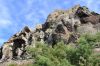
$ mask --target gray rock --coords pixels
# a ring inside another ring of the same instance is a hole
[[[50,14],[49,15],[47,18],[46,22],[43,24],[41,24],[37,25],[36,29],[33,31],[27,26],[26,26],[20,31],[12,36],[8,41],[12,40],[14,42],[13,47],[13,55],[15,59],[18,55],[18,57],[22,57],[24,56],[26,52],[25,48],[28,46],[36,47],[35,46],[37,41],[38,42],[45,43],[45,42],[49,45],[50,45],[54,46],[57,42],[62,41],[66,44],[75,43],[78,38],[79,38],[80,34],[88,33],[95,34],[98,32],[100,32],[100,15],[94,12],[95,13],[90,12],[88,8],[83,6],[82,8],[80,5],[76,5],[76,6],[68,10],[57,10]],[[4,49],[3,47],[1,50],[1,56],[3,56],[2,53],[3,52],[2,49]],[[15,52],[19,51],[18,52],[18,53]],[[18,49],[20,50],[17,50]],[[22,54],[24,55],[21,55]]]

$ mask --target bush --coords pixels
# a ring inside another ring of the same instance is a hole
[[[41,45],[41,44],[37,44],[36,48],[33,48],[31,47],[30,49],[28,49],[28,52],[31,53],[34,59],[35,59],[35,61],[36,61],[33,66],[36,65],[36,66],[62,66],[63,65],[64,66],[68,65],[68,66],[72,66],[69,61],[67,60],[67,54],[66,54],[66,51],[67,50],[66,47],[67,47],[66,45],[65,46],[63,42],[61,42],[59,43],[52,48],[52,47],[47,46],[47,44]],[[34,50],[35,50],[35,51]],[[34,52],[33,51],[34,51]]]
[[[31,53],[32,58],[35,59],[35,64],[34,62],[33,66],[100,66],[100,55],[96,55],[98,54],[94,55],[93,53],[93,49],[94,49],[96,44],[100,42],[100,33],[99,33],[95,35],[87,34],[83,35],[78,39],[76,44],[72,44],[66,45],[62,42],[57,43],[53,48],[50,46],[47,45],[49,44],[45,44],[37,43],[35,48],[31,47],[31,46],[27,48],[27,50],[29,53],[30,55]]]

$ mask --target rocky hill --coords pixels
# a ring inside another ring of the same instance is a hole
[[[20,32],[18,32],[15,34],[6,42],[4,44],[1,48],[1,55],[0,53],[1,62],[2,62],[8,59],[22,59],[24,55],[26,59],[27,52],[25,50],[26,47],[30,45],[34,47],[35,47],[36,42],[47,43],[47,44],[52,46],[52,47],[58,42],[62,41],[66,44],[73,43],[77,42],[76,41],[80,36],[80,35],[85,33],[96,34],[98,32],[100,32],[100,14],[93,12],[89,11],[89,9],[88,8],[84,6],[77,5],[67,10],[57,10],[50,14],[49,15],[47,18],[45,23],[44,24],[40,24],[34,29],[36,30],[33,30],[29,28],[27,27],[29,26],[25,26]],[[10,44],[14,43],[13,44],[13,45]],[[12,53],[10,52],[12,51]],[[11,48],[11,51],[10,50]]]

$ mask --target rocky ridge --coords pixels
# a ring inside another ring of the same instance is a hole
[[[100,32],[100,14],[93,12],[89,11],[89,9],[88,8],[84,6],[77,5],[72,8],[68,10],[57,10],[50,14],[49,15],[47,18],[46,22],[43,24],[37,25],[36,29],[34,31],[29,28],[27,27],[29,26],[26,26],[19,32],[14,35],[6,42],[4,44],[1,48],[1,51],[0,58],[4,60],[2,57],[3,57],[4,53],[2,53],[6,50],[3,51],[3,50],[5,46],[6,45],[10,45],[7,43],[13,43],[12,48],[13,59],[19,59],[24,57],[24,55],[26,59],[27,52],[25,50],[26,47],[30,45],[33,45],[31,46],[35,47],[36,42],[47,43],[49,45],[54,46],[57,42],[64,41],[65,44],[73,43],[77,42],[76,41],[80,36],[80,34],[89,33],[94,34],[98,32]],[[8,53],[7,56],[5,52],[6,57],[9,55]],[[10,48],[8,47],[7,47],[8,49]]]

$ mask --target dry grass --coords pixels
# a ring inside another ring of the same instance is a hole
[[[33,60],[18,60],[16,61],[12,60],[12,61],[0,63],[0,66],[32,66]]]

